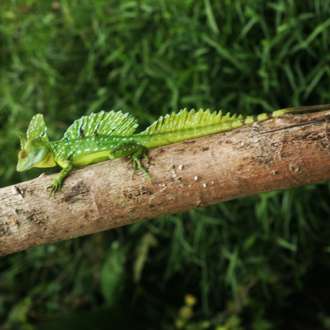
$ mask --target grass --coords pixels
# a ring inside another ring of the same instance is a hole
[[[37,112],[44,112],[52,137],[59,137],[70,122],[83,114],[104,109],[122,109],[135,115],[144,127],[160,115],[184,107],[207,107],[249,114],[255,114],[288,105],[330,103],[330,3],[324,0],[298,1],[211,1],[172,0],[142,1],[66,1],[8,0],[0,3],[0,185],[4,186],[35,176],[39,171],[21,174],[15,173],[16,151],[18,147],[17,133],[24,131],[32,115]],[[329,183],[281,192],[273,192],[172,216],[66,242],[36,248],[3,258],[0,267],[0,324],[9,329],[59,329],[124,327],[147,329],[215,329],[219,330],[260,329],[329,329],[329,233]],[[188,306],[184,297],[190,293],[198,300],[194,306]]]

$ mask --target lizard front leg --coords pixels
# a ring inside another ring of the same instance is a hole
[[[67,175],[69,174],[73,167],[71,162],[69,161],[62,161],[58,163],[62,168],[61,172],[54,178],[50,187],[49,186],[51,194],[53,194],[60,190],[63,184],[63,182]]]

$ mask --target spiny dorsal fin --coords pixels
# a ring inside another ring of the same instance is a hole
[[[31,140],[39,138],[47,139],[47,128],[44,119],[43,115],[39,113],[33,116],[29,124],[27,131],[26,136],[28,140]]]
[[[188,129],[193,129],[212,125],[216,125],[227,122],[231,121],[235,121],[243,119],[243,115],[229,114],[231,113],[223,114],[222,115],[222,111],[212,111],[208,109],[201,109],[197,111],[193,109],[188,111],[187,109],[183,109],[177,113],[172,113],[161,117],[155,122],[148,127],[142,134],[149,134],[147,135],[162,133],[167,133],[173,131],[178,131]]]
[[[130,135],[134,133],[138,125],[137,121],[131,114],[113,111],[108,112],[102,111],[98,113],[93,113],[89,115],[82,117],[71,124],[64,134],[64,138],[70,139],[76,139],[84,137],[89,137],[99,135],[107,136],[111,135],[126,136]]]

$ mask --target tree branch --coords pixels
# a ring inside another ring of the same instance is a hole
[[[0,256],[26,249],[35,245],[55,242],[133,223],[140,219],[154,218],[164,214],[180,212],[193,208],[262,192],[283,189],[330,180],[330,110],[318,113],[282,117],[228,132],[158,148],[150,152],[149,169],[151,180],[146,178],[143,174],[134,174],[131,164],[126,160],[120,159],[99,164],[74,172],[65,182],[63,190],[54,197],[49,197],[46,187],[50,184],[52,176],[42,176],[33,180],[0,189]]]

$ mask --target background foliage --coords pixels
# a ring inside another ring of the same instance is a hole
[[[289,105],[330,103],[330,0],[297,1],[291,0],[264,1],[160,0],[131,1],[107,0],[90,1],[5,0],[0,3],[0,181],[3,186],[35,176],[39,171],[19,175],[15,172],[16,152],[18,145],[17,133],[24,131],[32,115],[37,112],[45,113],[53,138],[59,137],[70,122],[83,114],[104,109],[122,109],[135,115],[144,126],[158,116],[183,107],[208,107],[249,114],[262,112]],[[109,329],[111,324],[113,329],[214,329],[218,330],[261,329],[330,329],[330,269],[329,184],[321,184],[283,192],[275,192],[225,203],[179,215],[165,216],[160,219],[53,245],[39,247],[0,259],[0,329]]]

